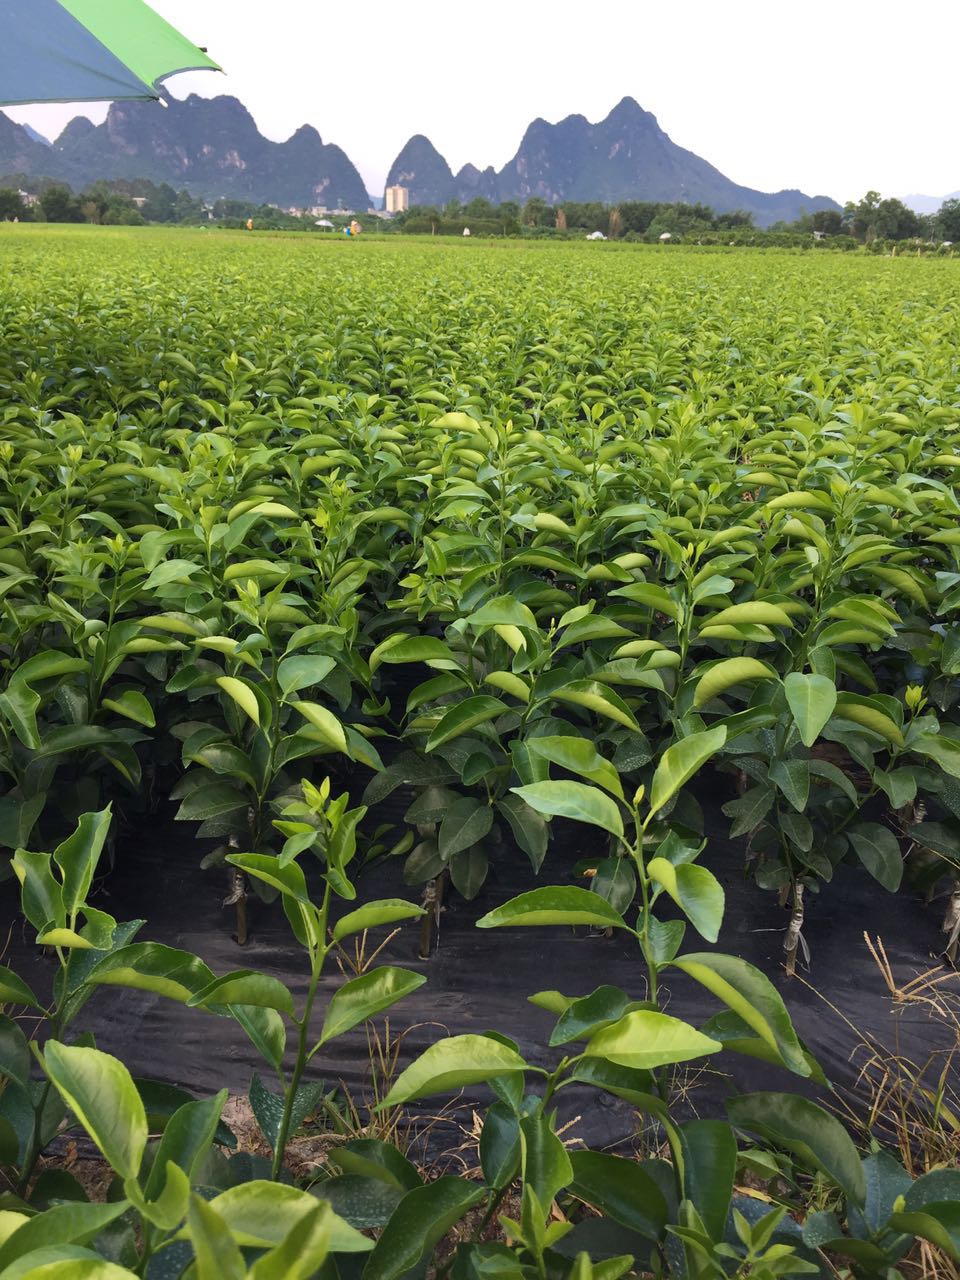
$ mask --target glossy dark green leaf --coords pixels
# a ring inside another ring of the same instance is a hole
[[[890,892],[894,892],[899,888],[903,873],[903,859],[897,838],[890,829],[878,823],[862,822],[848,829],[847,835],[862,864],[879,883]]]
[[[804,1054],[784,1001],[772,983],[759,969],[738,957],[712,952],[686,954],[673,961],[674,965],[703,986],[732,1010],[765,1042],[787,1068],[804,1078],[812,1073]]]
[[[719,1120],[694,1119],[679,1126],[684,1153],[683,1170],[685,1197],[695,1205],[712,1240],[718,1243],[722,1241],[733,1192],[737,1161],[737,1146],[734,1134],[729,1124]]]
[[[731,1098],[726,1105],[731,1122],[738,1127],[756,1133],[773,1144],[789,1150],[806,1166],[823,1173],[845,1193],[858,1207],[863,1208],[866,1195],[866,1179],[855,1145],[838,1119],[807,1099],[798,1095],[779,1093],[754,1093]]]
[[[488,834],[493,824],[493,810],[490,804],[475,797],[462,797],[453,801],[446,809],[438,831],[438,848],[441,857],[447,862],[456,854],[475,844]]]
[[[575,1150],[570,1153],[573,1177],[570,1189],[573,1194],[618,1222],[653,1242],[662,1239],[668,1218],[668,1206],[657,1183],[636,1160],[592,1150]]]
[[[482,1186],[454,1176],[444,1176],[427,1185],[408,1192],[398,1206],[379,1239],[364,1268],[363,1280],[399,1280],[411,1270],[485,1194]]]

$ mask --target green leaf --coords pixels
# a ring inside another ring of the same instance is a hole
[[[294,1010],[292,996],[288,988],[279,980],[271,976],[242,968],[217,978],[185,1001],[189,1007],[237,1004],[272,1009],[293,1016]]]
[[[461,736],[480,725],[507,712],[509,708],[500,699],[487,695],[476,695],[465,699],[451,707],[441,718],[430,734],[426,744],[426,751],[430,752],[449,741]]]
[[[228,1225],[213,1208],[198,1196],[191,1196],[188,1213],[189,1238],[193,1247],[197,1280],[245,1280],[246,1269],[241,1252]]]
[[[422,662],[444,669],[458,669],[460,665],[456,660],[449,646],[439,639],[431,636],[393,636],[376,647],[370,655],[369,663],[371,674],[382,664],[401,664]]]
[[[65,911],[70,917],[85,902],[112,820],[111,809],[109,805],[104,811],[83,814],[73,834],[54,850],[53,858],[62,871],[62,898]]]
[[[44,1069],[59,1093],[116,1172],[125,1178],[137,1176],[148,1136],[146,1117],[142,1100],[126,1067],[114,1057],[95,1049],[64,1045],[56,1041],[48,1041],[43,1050]]]
[[[405,1103],[431,1094],[452,1092],[471,1084],[485,1082],[498,1076],[527,1069],[527,1065],[516,1051],[494,1039],[483,1035],[467,1034],[444,1039],[433,1045],[400,1074],[378,1109]]]
[[[193,954],[158,943],[147,942],[130,944],[120,948],[99,961],[86,979],[93,984],[122,986],[151,992],[184,1003],[214,979],[213,973],[201,959]]]
[[[837,691],[833,681],[822,675],[792,672],[785,677],[784,687],[788,704],[803,743],[808,748],[812,746],[833,713],[837,702]]]
[[[768,775],[769,781],[773,782],[797,812],[802,812],[806,807],[809,797],[811,774],[810,761],[797,759],[779,759],[770,767]]]
[[[698,708],[736,685],[760,680],[777,678],[777,672],[766,663],[750,657],[735,657],[713,663],[698,681],[694,692],[693,705]]]
[[[758,969],[741,958],[719,953],[689,953],[676,959],[673,964],[708,990],[738,1015],[774,1052],[782,1064],[799,1076],[808,1077],[811,1071],[783,1000],[769,979]]]
[[[292,1186],[263,1180],[255,1180],[231,1187],[210,1201],[209,1207],[228,1226],[236,1244],[242,1248],[270,1248],[282,1243],[293,1228],[317,1208],[317,1198]],[[372,1249],[372,1242],[336,1215],[332,1213],[330,1247],[333,1252],[365,1252]]]
[[[226,1011],[243,1029],[260,1054],[277,1072],[281,1072],[286,1043],[286,1029],[281,1015],[271,1008],[243,1005],[230,1005]]]
[[[530,688],[527,682],[512,672],[502,671],[493,671],[484,676],[484,682],[516,698],[521,702],[526,703],[530,701]]]
[[[396,1189],[406,1191],[422,1184],[422,1179],[415,1166],[400,1153],[395,1146],[381,1140],[360,1138],[331,1148],[328,1158],[332,1164],[351,1174],[368,1179],[377,1179]]]
[[[36,718],[36,713],[41,703],[41,698],[33,689],[24,684],[11,682],[4,693],[0,693],[0,711],[10,723],[21,743],[31,751],[40,750],[41,744]]]
[[[329,1254],[333,1238],[334,1212],[329,1203],[321,1202],[295,1223],[282,1242],[256,1260],[249,1272],[249,1280],[307,1280],[316,1275]]]
[[[360,908],[344,915],[335,924],[333,930],[333,940],[337,942],[348,936],[376,927],[424,915],[426,910],[420,905],[400,899],[386,899],[371,902]]]
[[[425,976],[400,968],[384,966],[365,972],[360,976],[347,982],[334,993],[328,1004],[318,1045],[321,1045],[381,1012],[426,983]]]
[[[627,728],[639,731],[639,726],[634,715],[620,696],[597,680],[578,680],[566,684],[551,692],[550,697],[565,702],[580,706],[613,720]]]
[[[680,617],[679,606],[663,587],[650,583],[637,583],[612,590],[611,595],[622,597],[641,604],[657,612],[676,620]]]
[[[723,1240],[734,1184],[737,1160],[737,1143],[730,1125],[720,1120],[693,1119],[679,1127],[683,1150],[684,1197],[695,1205],[711,1239],[718,1244]]]
[[[837,697],[837,703],[834,713],[835,717],[847,720],[867,729],[891,744],[901,748],[905,745],[903,734],[899,726],[874,699],[847,693],[840,693]]]
[[[497,811],[507,819],[517,843],[528,857],[535,872],[539,871],[547,849],[549,838],[549,828],[543,817],[517,795],[508,793],[500,798],[497,803]]]
[[[647,942],[651,957],[658,966],[666,965],[674,958],[682,943],[686,928],[685,922],[681,920],[660,921],[651,915],[647,922]]]
[[[943,771],[952,777],[960,779],[960,741],[952,739],[941,733],[923,732],[911,737],[911,749],[935,761]]]
[[[66,925],[66,915],[63,904],[61,886],[51,871],[51,856],[46,853],[35,853],[19,848],[14,855],[12,862],[13,870],[21,884],[21,908],[26,916],[38,931],[42,930],[51,922],[61,925]]]
[[[572,781],[546,781],[510,789],[538,813],[553,816],[560,816],[597,826],[617,836],[623,836],[623,824],[620,810],[614,800],[595,787]]]
[[[177,820],[203,821],[247,806],[248,798],[246,794],[231,783],[220,781],[212,781],[196,787],[184,797],[175,816]]]
[[[471,797],[459,797],[447,807],[438,831],[438,848],[441,857],[447,862],[456,854],[470,847],[487,835],[493,824],[493,808],[485,801]]]
[[[38,1250],[69,1244],[84,1244],[98,1236],[107,1226],[128,1210],[127,1201],[121,1200],[116,1203],[103,1204],[78,1202],[57,1204],[25,1220],[4,1239],[0,1224],[0,1268],[5,1276],[9,1267]],[[37,1273],[30,1267],[19,1273],[31,1277]],[[59,1272],[51,1271],[50,1275],[69,1275],[65,1265]],[[10,1211],[1,1211],[1,1220]],[[128,1277],[128,1272],[117,1272]]]
[[[513,1181],[520,1167],[521,1145],[519,1120],[512,1108],[502,1101],[497,1101],[486,1109],[478,1146],[481,1168],[487,1185],[497,1190],[501,1190]]]
[[[260,708],[258,700],[249,682],[236,677],[222,676],[216,678],[216,683],[244,712],[259,728],[260,722]]]
[[[23,1005],[38,1008],[42,1008],[36,996],[27,984],[15,973],[7,967],[0,965],[0,1004]]]
[[[562,1142],[555,1132],[548,1117],[539,1112],[521,1118],[520,1127],[522,1138],[522,1167],[524,1184],[532,1189],[546,1212],[559,1192],[572,1181],[573,1171],[569,1156]]]
[[[546,735],[527,739],[526,744],[530,752],[547,760],[602,787],[619,799],[623,799],[623,791],[618,772],[613,764],[599,754],[591,742],[583,738]]]
[[[719,1051],[722,1047],[721,1043],[705,1036],[685,1022],[658,1012],[642,1010],[628,1013],[616,1023],[601,1029],[591,1037],[584,1052],[587,1057],[602,1057],[615,1064],[631,1068],[652,1069],[685,1061]]]
[[[955,1262],[960,1263],[960,1206],[954,1200],[928,1205],[921,1211],[896,1212],[890,1216],[889,1225],[893,1230],[930,1241]]]
[[[323,742],[332,749],[348,755],[350,754],[343,725],[335,715],[320,704],[304,701],[296,701],[291,704],[313,727],[319,734]]]
[[[489,859],[481,846],[475,845],[453,855],[448,864],[452,883],[465,900],[470,901],[476,897],[485,882],[489,869]]]
[[[668,894],[707,941],[716,942],[724,912],[724,892],[718,881],[707,868],[688,863],[675,866],[662,857],[654,857],[647,865],[648,873]]]
[[[773,1093],[755,1093],[737,1097],[727,1101],[727,1110],[733,1125],[758,1134],[769,1142],[789,1150],[804,1164],[825,1174],[860,1208],[864,1207],[866,1190],[865,1176],[856,1147],[839,1120],[809,1100],[793,1094]]]
[[[364,1268],[362,1280],[399,1280],[415,1267],[468,1211],[484,1198],[485,1192],[483,1186],[455,1176],[444,1176],[432,1182],[408,1192],[398,1206],[380,1237]]]
[[[862,822],[850,828],[847,834],[862,864],[877,881],[890,892],[895,892],[900,886],[903,873],[903,860],[898,840],[890,829],[878,823]]]
[[[501,596],[487,603],[466,618],[468,624],[478,629],[496,626],[510,626],[533,631],[538,630],[535,616],[528,607],[509,596]]]
[[[198,1101],[192,1101],[180,1106],[167,1123],[153,1160],[150,1173],[144,1188],[144,1195],[148,1201],[156,1199],[163,1190],[166,1178],[165,1169],[168,1161],[172,1162],[191,1179],[199,1165],[206,1157],[217,1133],[220,1117],[228,1096],[227,1090],[223,1089],[212,1097]]]
[[[588,995],[571,1001],[562,1012],[550,1037],[549,1043],[552,1048],[580,1039],[586,1040],[597,1030],[618,1021],[628,1012],[640,1006],[618,988],[604,984]]]
[[[103,698],[102,705],[120,715],[139,724],[151,728],[155,727],[156,721],[153,709],[146,697],[141,692],[134,690],[126,690],[117,698]]]
[[[271,854],[228,854],[226,861],[276,889],[282,894],[306,906],[311,906],[304,872],[296,861],[282,862],[279,856]]]
[[[321,685],[336,665],[335,660],[327,655],[306,654],[286,657],[277,665],[277,678],[281,691],[284,696],[302,689]]]
[[[569,1189],[573,1195],[598,1209],[601,1213],[651,1241],[662,1240],[668,1218],[668,1206],[658,1183],[636,1160],[592,1150],[574,1150],[570,1154],[573,1176]]]
[[[793,622],[789,615],[781,606],[759,601],[752,601],[730,606],[707,618],[701,626],[718,626],[752,624],[773,625],[793,628]]]
[[[604,928],[614,927],[630,929],[622,917],[606,900],[588,890],[573,886],[550,886],[521,894],[488,913],[476,922],[476,927],[483,928],[553,925],[588,925]]]
[[[721,749],[726,740],[726,729],[722,726],[706,731],[692,734],[672,745],[663,755],[658,763],[650,789],[650,808],[653,813],[658,812],[702,766],[708,760]]]

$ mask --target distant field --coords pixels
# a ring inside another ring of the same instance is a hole
[[[144,643],[76,677],[83,699],[44,685],[36,725],[10,723],[7,781],[24,840],[61,772],[77,788],[68,809],[115,793],[128,805],[145,766],[171,761],[169,733],[204,707],[241,742],[244,733],[215,677],[274,678],[232,654],[268,591],[278,610],[275,661],[304,626],[339,673],[329,689],[348,730],[334,739],[355,761],[381,740],[419,749],[458,698],[498,689],[506,697],[497,734],[482,719],[477,742],[495,744],[492,797],[510,781],[500,746],[561,709],[552,692],[558,679],[608,681],[615,701],[579,703],[580,733],[642,734],[646,760],[678,733],[752,696],[753,680],[685,723],[697,682],[716,659],[763,659],[776,679],[809,663],[860,695],[900,695],[907,677],[949,681],[955,644],[941,629],[951,613],[960,409],[960,262],[763,253],[710,254],[674,247],[263,236],[209,231],[2,226],[0,230],[0,399],[7,463],[1,564],[9,570],[2,648],[9,669],[40,648],[95,650],[119,622]],[[373,651],[392,635],[462,636],[483,601],[510,596],[540,633],[531,649],[512,632],[484,639],[469,673],[420,690],[411,702]],[[706,605],[786,600],[794,626],[700,629]],[[782,885],[828,869],[805,850],[771,850],[767,881]],[[56,765],[31,774],[29,753],[67,727],[87,727]],[[574,607],[608,618],[560,644],[550,625]],[[487,872],[482,845],[454,869],[454,881],[475,892]],[[193,684],[169,684],[183,652],[196,659]],[[520,714],[515,700],[535,676],[544,700]],[[700,605],[696,585],[714,560],[717,590]],[[616,636],[642,641],[623,667]],[[111,682],[135,696],[118,710]],[[948,715],[955,697],[934,688]],[[242,779],[233,798],[246,813]]]

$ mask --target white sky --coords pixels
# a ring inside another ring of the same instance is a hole
[[[955,0],[930,0],[918,11],[884,0],[805,0],[787,6],[780,0],[682,0],[610,0],[604,5],[488,0],[427,6],[415,0],[362,0],[357,4],[302,0],[151,0],[154,8],[219,61],[227,74],[191,73],[169,82],[174,95],[232,93],[246,104],[264,135],[281,141],[306,121],[348,152],[372,192],[381,193],[389,165],[411,133],[426,133],[455,170],[467,161],[499,168],[513,156],[525,127],[537,115],[553,122],[574,111],[598,121],[627,93],[653,114],[675,142],[698,153],[738,183],[769,191],[789,186],[845,201],[875,187],[884,194],[945,194],[960,188],[958,50],[960,43],[960,4]],[[106,107],[11,107],[8,114],[52,136],[79,111],[102,120]]]

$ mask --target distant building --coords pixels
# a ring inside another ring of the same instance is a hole
[[[409,189],[399,184],[385,188],[385,206],[387,213],[392,214],[408,211],[409,207]]]
[[[19,189],[18,194],[22,202],[29,207],[34,207],[39,205],[40,197],[36,194]]]

